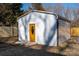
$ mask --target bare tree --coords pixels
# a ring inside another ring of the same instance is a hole
[[[36,10],[40,10],[44,11],[45,10],[42,5],[41,3],[32,3],[32,8]]]

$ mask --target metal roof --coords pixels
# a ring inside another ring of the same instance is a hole
[[[57,20],[60,19],[58,20],[62,20],[70,23],[71,21],[62,16],[58,15],[55,13],[46,11],[34,10],[30,10],[26,12],[22,15],[17,18],[18,19],[26,15],[27,15],[32,12],[36,12],[49,14],[54,15],[56,16]]]

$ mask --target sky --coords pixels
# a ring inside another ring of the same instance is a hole
[[[77,3],[62,3],[63,7],[66,8],[71,8],[72,9],[79,8],[79,4]],[[24,10],[28,10],[28,9],[31,5],[31,3],[23,3],[23,5],[22,9]],[[44,3],[42,4],[45,8],[49,6],[52,6],[56,3]]]

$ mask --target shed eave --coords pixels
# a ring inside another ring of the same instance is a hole
[[[54,15],[56,16],[56,19],[61,19],[59,20],[65,21],[69,23],[71,23],[71,21],[67,19],[66,18],[56,14],[56,13],[49,12],[47,11],[35,10],[30,10],[26,12],[22,15],[17,18],[17,20],[22,17],[29,14],[29,13],[34,12],[44,13]]]
[[[22,15],[17,18],[17,20],[22,17],[32,12],[36,12],[49,14],[57,16],[56,13],[49,12],[47,11],[35,10],[30,10],[26,12]]]

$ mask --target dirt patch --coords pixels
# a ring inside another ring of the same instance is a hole
[[[53,53],[48,52],[44,50],[38,50],[27,47],[28,48],[21,46],[17,46],[17,47],[13,45],[10,44],[0,43],[0,46],[3,46],[1,47],[0,48],[0,56],[63,56],[61,54]]]
[[[0,37],[0,42],[8,43],[13,44],[17,41],[18,41],[18,37],[16,36],[12,37]]]

